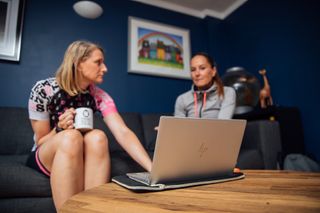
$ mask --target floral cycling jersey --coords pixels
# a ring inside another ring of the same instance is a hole
[[[34,86],[31,91],[28,106],[29,114],[29,118],[33,120],[50,120],[50,125],[52,129],[57,125],[59,116],[64,113],[65,110],[72,107],[76,109],[80,107],[87,107],[91,108],[94,112],[98,111],[101,112],[102,116],[105,117],[110,114],[117,111],[115,104],[113,100],[106,92],[94,85],[91,85],[86,92],[73,96],[68,95],[65,91],[60,88],[55,78],[50,78],[38,81]]]

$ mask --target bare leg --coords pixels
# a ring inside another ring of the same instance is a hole
[[[53,136],[51,140],[44,143],[39,149],[39,156],[41,161],[48,170],[51,171],[51,175],[50,179],[53,198],[56,209],[59,210],[65,201],[73,195],[83,191],[84,187],[83,181],[83,137],[79,131],[75,130],[65,130],[54,136]]]
[[[110,158],[108,146],[108,141],[106,136],[104,132],[100,130],[95,129],[85,134],[84,139],[84,161],[85,159],[84,166],[84,188],[87,189],[103,184],[110,181]]]

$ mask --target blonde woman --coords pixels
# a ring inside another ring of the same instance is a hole
[[[59,210],[65,201],[73,195],[85,190],[105,183],[110,181],[110,157],[108,147],[108,139],[102,130],[94,129],[86,133],[82,133],[74,128],[75,109],[79,107],[89,107],[94,111],[100,111],[104,121],[111,131],[120,145],[127,151],[132,158],[148,171],[151,171],[151,160],[136,136],[126,125],[118,113],[113,99],[104,91],[95,85],[102,83],[107,70],[104,60],[104,52],[102,48],[96,44],[85,41],[74,41],[68,48],[65,53],[63,61],[56,73],[55,78],[49,78],[44,80],[38,81],[32,89],[29,101],[29,115],[34,133],[35,145],[27,163],[31,167],[48,176],[50,180],[53,198],[56,209]]]

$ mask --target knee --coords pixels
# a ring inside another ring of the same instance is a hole
[[[64,130],[60,140],[59,139],[59,144],[58,149],[63,152],[67,154],[71,157],[73,157],[83,155],[83,137],[81,133],[77,130],[73,130],[75,129],[71,130]]]
[[[86,151],[93,153],[97,155],[106,154],[108,150],[108,140],[106,135],[103,131],[95,129],[85,135],[84,142]]]

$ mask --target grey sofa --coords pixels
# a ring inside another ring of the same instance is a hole
[[[0,212],[8,212],[12,213],[17,212],[55,212],[51,194],[49,179],[31,168],[25,166],[25,162],[33,144],[33,134],[28,117],[28,113],[26,108],[11,107],[0,107],[0,119],[1,123],[0,136]],[[242,169],[277,169],[277,154],[281,151],[279,127],[277,121],[260,120],[258,121],[251,121],[247,123],[245,134],[238,160],[237,166]],[[153,128],[158,125],[159,117],[163,114],[120,113],[128,126],[134,131],[152,158],[155,145],[156,133]],[[111,175],[113,176],[129,172],[142,171],[144,170],[128,156],[116,142],[114,138],[103,122],[101,118],[95,117],[95,127],[104,130],[108,136],[110,143],[111,160],[112,168]]]

